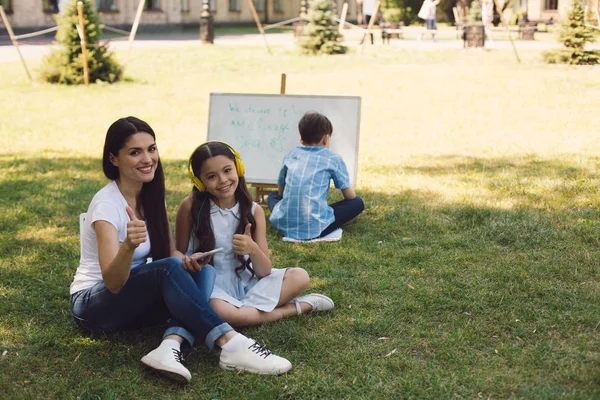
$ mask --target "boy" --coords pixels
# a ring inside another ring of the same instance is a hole
[[[364,210],[364,204],[361,198],[357,197],[350,183],[347,169],[342,157],[328,150],[333,129],[328,118],[316,112],[307,112],[298,123],[301,145],[293,149],[284,157],[283,165],[278,178],[278,191],[274,191],[268,195],[268,206],[271,211],[270,222],[286,237],[301,240],[307,240],[326,236],[354,218]],[[328,205],[327,200],[331,179],[336,188],[341,190],[344,197],[343,201]]]

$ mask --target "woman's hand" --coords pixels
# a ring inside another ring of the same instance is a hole
[[[248,223],[243,234],[233,234],[233,250],[236,255],[251,255],[258,247],[256,243],[253,239],[251,234],[251,230],[252,224]]]
[[[122,245],[127,245],[129,248],[134,249],[147,240],[147,232],[145,222],[137,219],[133,210],[130,206],[126,206],[126,211],[130,218],[130,220],[127,224],[127,235]]]
[[[185,270],[191,273],[197,272],[201,270],[208,262],[211,256],[204,257],[202,256],[206,253],[198,252],[188,256],[183,256],[182,263]]]

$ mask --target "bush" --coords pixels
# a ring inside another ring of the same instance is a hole
[[[600,63],[600,50],[587,50],[577,49],[564,48],[560,49],[555,49],[543,52],[543,58],[546,63],[553,64],[562,64],[585,65],[594,65]]]
[[[544,61],[548,63],[555,63],[581,65],[591,65],[600,63],[600,51],[596,50],[585,50],[585,44],[595,41],[595,33],[593,29],[585,26],[584,17],[584,11],[581,0],[574,0],[572,8],[569,12],[567,20],[562,23],[560,30],[559,40],[566,48],[547,51],[543,53]]]
[[[121,79],[123,69],[117,62],[107,46],[98,43],[101,32],[99,17],[91,5],[90,0],[70,0],[62,13],[56,16],[59,28],[56,35],[57,42],[62,45],[53,49],[42,61],[41,74],[42,80],[52,83],[67,84],[84,84],[83,69],[83,58],[80,40],[76,27],[79,23],[77,7],[77,2],[82,1],[83,7],[87,47],[88,69],[90,82],[102,81],[112,83]]]
[[[383,18],[385,22],[391,23],[396,22],[400,22],[402,19],[402,10],[398,8],[388,8],[383,11]]]
[[[337,24],[334,23],[334,16],[333,9],[334,3],[330,0],[312,0],[310,4],[307,16],[308,23],[304,29],[303,34],[299,39],[299,45],[303,53],[312,54],[343,54],[347,51],[347,47],[342,44],[343,37],[339,32]]]

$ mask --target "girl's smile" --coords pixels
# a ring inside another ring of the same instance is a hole
[[[219,155],[208,159],[202,164],[200,178],[206,189],[214,198],[215,203],[222,208],[232,208],[235,204],[235,194],[239,181],[238,174],[233,160],[223,155]]]

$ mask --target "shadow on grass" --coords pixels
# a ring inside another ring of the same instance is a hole
[[[598,361],[585,355],[594,351],[597,323],[598,228],[597,157],[574,163],[566,159],[549,160],[442,157],[411,165],[363,168],[362,173],[373,179],[401,170],[406,177],[465,186],[501,201],[511,199],[513,207],[495,207],[475,196],[459,201],[446,199],[443,189],[401,189],[392,193],[358,190],[368,207],[356,222],[345,227],[342,242],[299,245],[284,242],[269,224],[268,235],[274,266],[303,266],[312,276],[311,291],[329,294],[338,304],[334,313],[292,319],[244,331],[299,361],[302,371],[287,383],[299,397],[345,397],[343,389],[320,392],[308,382],[322,378],[311,371],[344,369],[351,376],[360,374],[360,363],[369,363],[372,382],[366,381],[365,391],[383,398],[407,390],[399,380],[383,389],[378,383],[392,371],[420,381],[423,373],[434,376],[439,384],[432,393],[411,389],[415,398],[435,394],[446,398],[450,391],[473,398],[471,387],[508,398],[515,388],[526,384],[528,393],[536,393],[536,384],[551,379],[562,391],[567,386],[584,392],[592,381],[570,379],[564,367],[568,359],[570,370],[591,378]],[[159,327],[96,338],[82,336],[70,318],[68,289],[79,261],[78,214],[85,211],[93,195],[106,184],[97,158],[29,158],[8,156],[0,159],[0,296],[1,332],[9,332],[3,340],[12,355],[3,360],[4,382],[0,390],[14,396],[48,391],[51,397],[73,397],[77,394],[112,389],[123,397],[142,397],[153,385],[130,386],[131,373],[142,374],[138,359],[157,344],[163,331]],[[172,221],[178,203],[190,191],[181,160],[164,162],[167,179],[169,212]],[[221,380],[215,357],[198,345],[190,368],[209,377]],[[503,358],[491,363],[485,360],[499,342],[505,343]],[[489,386],[498,368],[511,376],[505,385]],[[234,394],[224,391],[210,392],[213,397],[248,394],[242,386]],[[465,369],[461,386],[447,371]],[[171,386],[159,384],[158,391],[165,397],[173,395]],[[398,360],[385,355],[397,347]],[[256,394],[269,388],[258,384]],[[42,370],[48,380],[36,378]]]

